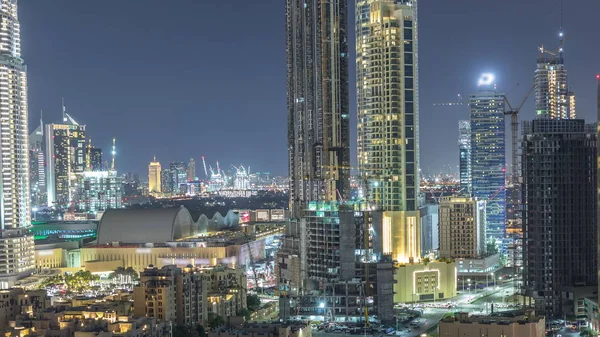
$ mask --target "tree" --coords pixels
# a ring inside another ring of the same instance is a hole
[[[208,326],[212,329],[213,329],[222,325],[225,323],[224,319],[220,316],[214,313],[210,312],[209,311],[207,320],[208,322]]]
[[[496,244],[494,240],[492,239],[486,242],[486,253],[488,256],[493,255],[498,253],[498,249]]]
[[[261,302],[259,297],[257,296],[259,295],[247,295],[247,307],[249,310],[253,312],[258,310],[260,308]]]
[[[238,309],[237,316],[242,316],[246,318],[246,320],[248,320],[250,319],[251,311],[246,308],[243,308],[239,310]]]
[[[198,335],[198,337],[206,337],[206,332],[204,326],[200,324],[199,323],[196,327],[196,332]]]
[[[193,329],[192,326],[179,324],[174,326],[172,336],[175,337],[199,337],[199,335],[197,329]]]

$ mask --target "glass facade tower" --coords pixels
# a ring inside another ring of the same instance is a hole
[[[462,194],[467,195],[471,195],[471,128],[470,121],[465,120],[461,120],[459,123],[459,138],[458,142],[459,146],[459,159],[460,189]]]
[[[505,112],[504,94],[496,91],[494,85],[484,85],[479,87],[479,92],[470,96],[471,160],[471,170],[472,196],[487,202],[486,207],[487,216],[486,233],[488,237],[494,238],[498,242],[505,238],[506,228],[505,222],[506,210],[505,172],[506,168],[505,153]]]

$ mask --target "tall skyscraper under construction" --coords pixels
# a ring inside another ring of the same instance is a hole
[[[545,50],[542,46],[540,55],[537,61],[537,67],[535,71],[535,107],[537,116],[552,119],[572,119],[576,118],[575,96],[573,92],[569,91],[567,73],[564,64],[562,49],[557,52],[552,52]]]
[[[506,167],[505,150],[505,112],[504,93],[497,91],[491,75],[485,73],[479,81],[479,89],[477,93],[470,95],[469,105],[470,109],[471,151],[471,181],[472,195],[479,200],[486,201],[487,218],[486,223],[486,235],[501,243],[504,239],[506,231],[505,220],[506,212],[505,171]]]
[[[63,102],[62,110],[62,123],[56,124],[47,124],[45,132],[46,150],[46,156],[47,198],[48,206],[63,209],[69,208],[70,204],[73,200],[73,196],[75,192],[75,185],[78,179],[77,175],[85,171],[86,167],[86,126],[78,123],[67,113]]]
[[[0,0],[0,14],[2,21],[0,28],[0,35],[2,39],[0,46],[0,78],[2,79],[0,89],[0,162],[2,166],[2,179],[0,191],[0,288],[4,289],[13,285],[20,278],[28,275],[34,270],[35,260],[33,237],[27,229],[31,224],[31,212],[29,178],[29,153],[27,77],[27,69],[21,56],[20,41],[20,27],[16,0]]]
[[[348,50],[347,41],[347,0],[286,0],[287,94],[288,120],[288,139],[290,188],[289,193],[293,217],[298,218],[301,210],[307,206],[309,201],[331,201],[349,198],[350,147],[349,142]]]
[[[367,201],[373,208],[384,211],[383,229],[384,253],[391,254],[393,259],[400,262],[420,261],[419,175],[418,88],[418,49],[417,0],[363,0],[356,3],[356,15],[357,92],[358,110],[358,156],[359,172],[362,177]]]

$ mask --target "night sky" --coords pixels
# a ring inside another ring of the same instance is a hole
[[[40,109],[44,110],[44,122],[60,122],[61,96],[65,97],[67,110],[80,124],[86,124],[94,144],[109,152],[112,137],[117,137],[117,168],[122,172],[135,171],[144,177],[153,154],[165,166],[169,161],[205,157],[210,165],[219,160],[222,167],[242,163],[260,171],[287,174],[285,79],[285,0],[227,1],[189,0],[21,0],[19,11],[22,35],[22,53],[28,67],[31,130],[38,122]],[[458,161],[457,138],[457,120],[468,118],[467,108],[434,107],[432,103],[454,101],[459,93],[466,97],[475,89],[480,72],[495,72],[499,90],[507,92],[512,104],[516,106],[532,83],[538,46],[543,44],[553,50],[558,44],[557,34],[560,26],[559,2],[555,0],[421,0],[419,15],[421,166],[424,172],[455,169]],[[600,12],[600,0],[567,0],[563,9],[563,23],[568,39],[565,45],[565,61],[572,90],[576,92],[578,115],[593,123],[596,119],[596,72],[600,72],[600,37],[597,17]],[[354,65],[351,61],[351,108],[355,123]],[[521,116],[530,120],[534,116],[531,97]],[[352,24],[349,38],[352,52],[354,48]],[[354,125],[352,136],[352,153],[356,149]],[[351,23],[355,15],[351,7]]]

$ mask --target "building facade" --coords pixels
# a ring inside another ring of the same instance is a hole
[[[421,208],[421,255],[424,256],[435,251],[439,250],[439,205],[435,204],[427,204]]]
[[[472,196],[486,202],[486,235],[500,243],[505,239],[506,227],[505,223],[506,211],[506,200],[505,181],[506,177],[505,140],[505,119],[504,114],[505,106],[503,93],[497,92],[494,84],[481,84],[478,93],[470,95],[471,149],[471,168]]]
[[[486,252],[486,239],[485,230],[486,208],[485,201],[480,201],[475,198],[465,197],[443,197],[440,202],[439,209],[439,221],[440,249],[439,253],[441,258],[475,258],[482,257]]]
[[[332,202],[310,202],[298,224],[302,232],[306,233],[304,240],[297,242],[300,256],[284,254],[279,256],[277,273],[287,273],[280,275],[280,290],[287,295],[280,298],[280,319],[305,319],[314,315],[318,320],[352,322],[360,321],[364,315],[360,310],[367,298],[371,300],[368,306],[369,313],[385,321],[393,320],[393,265],[391,260],[382,254],[384,238],[386,234],[382,232],[382,212],[361,211],[359,204]],[[368,236],[370,227],[373,231],[373,236]],[[287,243],[288,247],[297,243]]]
[[[543,51],[537,61],[537,67],[535,71],[535,103],[536,115],[541,118],[558,119],[572,119],[576,118],[575,103],[575,97],[574,93],[569,91],[567,77],[567,71],[564,66],[564,60],[561,52],[557,55],[545,55]]]
[[[548,119],[544,118],[523,123],[522,171],[523,183],[522,192],[523,206],[523,245],[524,283],[526,294],[534,298],[536,312],[551,318],[569,314],[566,309],[572,300],[562,293],[577,293],[572,288],[593,286],[597,281],[597,228],[597,140],[594,125],[586,125],[584,120],[572,119]]]
[[[184,162],[171,162],[169,168],[169,173],[170,177],[169,179],[170,185],[168,188],[171,193],[176,194],[185,194],[187,190],[187,177],[188,175],[186,166]]]
[[[162,191],[161,185],[162,175],[161,164],[157,161],[155,156],[154,160],[150,163],[148,168],[149,172],[149,194],[161,193]]]
[[[487,337],[542,337],[546,336],[546,319],[542,316],[534,316],[532,312],[512,317],[505,317],[496,315],[492,316],[469,316],[468,313],[462,312],[454,314],[454,317],[446,317],[439,322],[438,332],[439,336],[456,337],[469,337],[482,336],[482,334]]]
[[[471,195],[471,188],[472,186],[471,177],[471,126],[470,121],[465,120],[461,120],[459,123],[459,138],[458,142],[459,146],[459,170],[460,188],[461,192],[465,195]]]
[[[44,155],[44,128],[42,120],[40,118],[40,124],[29,136],[29,177],[31,196],[31,200],[32,208],[46,205],[46,192],[47,194],[46,185],[45,160]]]
[[[209,312],[223,317],[234,316],[242,309],[246,309],[246,278],[243,269],[231,269],[219,266],[213,267],[196,267],[188,266],[183,269],[171,265],[158,268],[149,265],[140,275],[140,284],[134,288],[134,313],[136,317],[152,317],[162,321],[172,321],[182,325],[194,325],[207,322]]]
[[[45,133],[46,153],[47,201],[49,207],[54,207],[58,209],[64,209],[68,208],[75,192],[75,184],[77,181],[77,175],[81,173],[86,169],[85,165],[86,151],[86,126],[79,124],[65,112],[63,106],[63,124],[47,124]]]
[[[350,157],[348,59],[348,14],[347,0],[337,0],[326,2],[319,0],[286,0],[287,97],[288,119],[288,138],[290,190],[290,203],[293,215],[297,220],[300,216],[300,210],[307,206],[309,201],[329,200],[348,199],[349,195]]]
[[[31,225],[31,213],[29,175],[29,148],[27,78],[26,67],[21,57],[20,40],[20,27],[18,16],[17,2],[13,0],[0,0],[0,12],[3,23],[0,27],[0,33],[2,40],[0,48],[0,160],[2,167],[2,179],[0,191],[0,288],[6,288],[13,285],[16,280],[31,273],[34,267],[33,237],[28,232],[26,228]]]
[[[196,179],[196,164],[194,158],[190,158],[187,168],[187,181],[195,181]]]
[[[123,180],[121,176],[117,175],[117,171],[86,171],[81,174],[74,200],[77,210],[81,212],[85,212],[91,214],[95,214],[99,211],[103,211],[109,209],[117,209],[122,208],[123,190]]]

